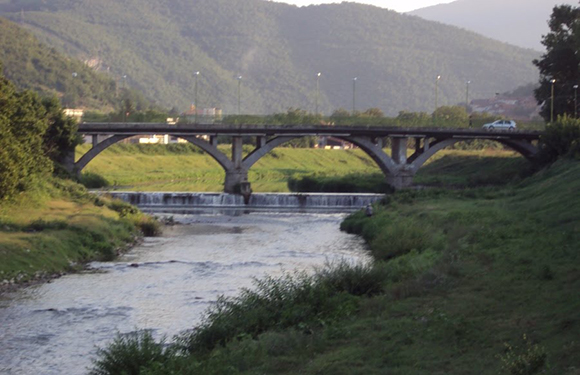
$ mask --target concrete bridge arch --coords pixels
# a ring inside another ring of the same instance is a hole
[[[248,171],[258,160],[277,147],[296,138],[312,135],[330,135],[352,143],[362,149],[378,166],[386,177],[388,183],[396,189],[410,186],[417,171],[437,152],[458,142],[474,139],[487,139],[499,142],[521,154],[529,160],[534,160],[539,149],[530,142],[538,136],[516,136],[508,134],[493,134],[476,132],[472,135],[460,129],[455,132],[449,130],[425,132],[423,128],[405,132],[391,129],[357,128],[341,134],[341,129],[329,127],[307,128],[307,131],[293,132],[294,127],[284,127],[268,134],[269,128],[250,127],[246,130],[230,127],[209,137],[209,142],[197,136],[211,132],[204,130],[189,134],[172,129],[173,133],[165,132],[184,139],[205,151],[223,168],[226,174],[224,188],[225,192],[237,192],[239,184],[248,182]],[[144,133],[144,129],[138,129],[138,124],[133,124],[133,129],[137,129],[141,132],[132,131],[114,134],[98,143],[99,135],[93,130],[89,131],[93,138],[93,148],[74,163],[74,149],[69,156],[67,166],[71,172],[80,173],[89,162],[108,147],[126,138],[140,134],[164,134],[160,131]],[[232,135],[232,150],[231,159],[217,148],[217,134]],[[256,136],[256,148],[244,158],[242,153],[242,136]],[[391,141],[392,151],[389,156],[383,149],[383,141],[386,137]],[[414,152],[408,157],[408,149],[413,146],[414,140]],[[118,128],[124,130],[126,126]],[[215,132],[216,128],[210,128]]]

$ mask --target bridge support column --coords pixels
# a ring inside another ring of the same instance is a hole
[[[395,163],[399,165],[404,165],[407,161],[407,146],[408,138],[404,137],[392,137],[392,158]]]
[[[402,169],[395,174],[387,176],[387,183],[392,186],[396,190],[398,190],[412,186],[413,182],[414,173],[410,170]]]
[[[242,137],[233,137],[232,142],[232,168],[227,170],[226,169],[226,174],[224,186],[224,191],[227,193],[240,193],[240,188],[243,182],[247,189],[249,189],[248,176],[248,170],[242,167],[243,158],[242,155],[242,148],[243,144]]]

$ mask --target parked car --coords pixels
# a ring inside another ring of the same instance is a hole
[[[483,129],[491,131],[496,130],[503,130],[514,131],[516,128],[516,124],[514,121],[508,120],[498,120],[491,123],[488,123],[483,125]]]

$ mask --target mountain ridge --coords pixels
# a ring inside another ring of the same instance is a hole
[[[357,76],[356,91],[357,110],[376,106],[392,116],[402,110],[432,112],[434,105],[435,77],[442,76],[438,86],[439,105],[450,105],[463,101],[467,79],[475,83],[469,88],[473,96],[485,97],[537,80],[537,73],[531,62],[539,53],[505,45],[477,35],[373,6],[348,3],[301,7],[258,0],[239,2],[231,0],[182,0],[170,1],[130,0],[120,4],[107,0],[54,0],[49,10],[14,11],[19,0],[0,0],[0,14],[18,21],[51,47],[82,60],[97,58],[104,62],[105,69],[121,83],[120,77],[126,76],[124,83],[142,91],[164,106],[186,108],[195,101],[195,86],[198,85],[198,107],[220,107],[227,113],[237,113],[237,87],[240,87],[241,113],[263,113],[282,112],[289,108],[301,108],[314,112],[317,95],[321,112],[329,113],[338,108],[353,109],[353,78]],[[317,72],[322,72],[319,82],[319,95],[316,90]]]
[[[541,37],[549,31],[548,22],[553,7],[562,4],[577,5],[577,1],[571,0],[510,0],[509,2],[497,0],[489,0],[484,3],[477,0],[457,0],[450,3],[433,5],[408,12],[406,14],[420,17],[424,19],[434,21],[472,31],[491,38],[523,48],[527,48],[542,52],[545,48],[541,43]]]

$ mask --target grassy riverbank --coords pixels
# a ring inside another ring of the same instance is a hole
[[[80,269],[85,262],[92,260],[112,260],[119,251],[135,241],[140,235],[140,231],[146,231],[152,234],[159,229],[157,224],[150,218],[143,215],[134,208],[124,203],[98,198],[87,192],[85,188],[73,182],[50,177],[35,187],[12,200],[3,202],[0,206],[0,286],[22,283],[34,280],[42,280],[61,273]]]
[[[335,265],[312,276],[298,275],[277,280],[264,280],[238,298],[220,301],[199,328],[184,335],[167,348],[146,335],[119,338],[112,346],[103,351],[94,374],[118,374],[125,369],[131,374],[496,374],[553,374],[578,375],[580,366],[579,316],[580,306],[580,197],[580,163],[560,162],[534,176],[503,186],[445,190],[403,191],[389,198],[370,219],[359,212],[344,222],[343,229],[363,235],[376,262],[369,266]]]
[[[225,174],[222,168],[208,155],[188,144],[164,145],[135,145],[119,144],[111,147],[98,156],[86,167],[85,172],[100,174],[111,184],[121,189],[147,191],[222,191]],[[277,148],[261,159],[248,173],[254,192],[289,192],[288,181],[295,181],[292,191],[362,191],[383,192],[387,189],[384,178],[376,164],[361,150],[333,150],[311,149]],[[493,149],[475,151],[459,150],[444,150],[438,153],[428,162],[435,165],[421,170],[416,178],[417,183],[430,186],[448,184],[463,186],[485,183],[503,182],[527,167],[527,162],[513,152]],[[76,150],[79,157],[89,149],[90,145],[82,145]],[[222,151],[228,155],[229,151],[225,146]],[[505,173],[497,173],[498,168]]]

